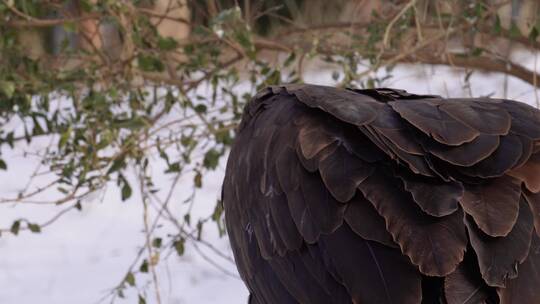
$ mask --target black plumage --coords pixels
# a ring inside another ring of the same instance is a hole
[[[267,88],[258,93],[246,107],[228,162],[223,188],[223,200],[228,231],[239,271],[251,294],[250,303],[358,304],[363,303],[484,303],[539,304],[540,297],[540,111],[516,101],[484,98],[470,99],[445,99],[438,96],[412,94],[394,89],[349,90],[313,85],[284,85]]]

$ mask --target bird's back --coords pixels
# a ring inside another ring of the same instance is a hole
[[[268,88],[260,92],[247,106],[229,158],[223,189],[223,198],[229,235],[239,271],[251,294],[251,303],[389,303],[492,303],[539,304],[540,297],[540,111],[516,101],[487,99],[446,99],[436,96],[423,96],[390,89],[366,90],[345,90],[315,85],[288,85]]]

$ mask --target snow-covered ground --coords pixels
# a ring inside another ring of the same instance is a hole
[[[70,212],[40,234],[22,232],[16,237],[6,233],[0,237],[0,303],[13,304],[41,303],[52,304],[77,303],[96,303],[113,287],[121,281],[144,239],[142,231],[142,207],[136,196],[124,203],[119,202],[119,193],[112,187],[103,194],[85,202],[83,212]],[[179,304],[184,303],[210,303],[231,304],[246,303],[247,291],[240,279],[226,274],[209,263],[188,244],[185,255],[181,258],[174,256],[161,265],[157,269],[163,303]],[[471,89],[463,89],[464,74],[445,67],[413,66],[402,66],[394,70],[394,77],[385,82],[385,86],[403,89],[417,93],[438,94],[447,97],[491,96],[512,98],[535,105],[537,101],[533,87],[519,80],[507,79],[507,96],[504,96],[505,78],[501,75],[474,73],[470,79]],[[0,172],[0,196],[5,197],[14,194],[23,187],[36,164],[34,159],[13,153],[2,156],[7,158],[12,170]],[[44,208],[37,206],[24,206],[2,205],[0,209],[0,227],[8,227],[15,218],[23,216],[42,223],[61,207]],[[210,213],[219,194],[224,168],[223,162],[218,170],[205,178],[203,190],[197,194],[194,212],[202,215]],[[217,248],[231,255],[227,239],[219,237],[213,225],[209,224],[203,236]],[[331,71],[309,74],[305,81],[322,84],[332,84]],[[206,248],[199,248],[230,272],[236,273],[235,265],[218,257]],[[137,303],[137,293],[128,289],[126,293],[127,299],[118,299],[117,303]],[[180,197],[185,195],[192,183],[187,178],[177,192]],[[147,303],[156,303],[151,291],[147,298]],[[147,275],[136,279],[140,283],[149,280]],[[170,176],[162,176],[163,182],[169,182]],[[531,57],[526,57],[527,62],[532,63]]]

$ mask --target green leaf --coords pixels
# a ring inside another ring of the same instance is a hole
[[[218,221],[221,217],[223,213],[223,206],[222,202],[218,200],[218,201],[215,207],[214,211],[212,215],[212,220],[214,221]]]
[[[121,189],[121,200],[124,201],[130,198],[132,194],[132,189],[128,182],[126,181],[125,180]]]
[[[230,130],[222,130],[218,132],[216,132],[215,136],[216,140],[218,143],[222,143],[225,145],[231,145],[232,143],[232,138],[230,132]]]
[[[518,38],[518,37],[522,36],[521,32],[519,28],[515,22],[511,22],[510,31],[509,29],[510,35],[510,36],[514,38]]]
[[[532,41],[536,41],[540,33],[539,32],[537,28],[537,26],[533,26],[529,34],[529,39]]]
[[[72,126],[70,125],[66,131],[61,134],[58,146],[60,147],[58,148],[64,148],[67,143],[73,130]]]
[[[0,159],[0,170],[7,170],[7,166],[6,162],[2,159]]]
[[[94,6],[95,5],[88,0],[79,0],[78,4],[79,4],[83,11],[87,12],[91,12]]]
[[[131,286],[135,286],[135,277],[133,273],[132,272],[128,272],[124,280],[127,283]]]
[[[174,39],[170,37],[159,37],[158,40],[158,48],[161,50],[166,51],[170,51],[176,49],[178,46],[178,42]]]
[[[198,221],[196,226],[197,230],[197,240],[201,240],[202,237],[203,223],[202,221]]]
[[[218,166],[221,153],[214,149],[210,149],[210,150],[206,152],[203,162],[203,166],[209,169],[213,170]]]
[[[255,49],[252,40],[251,33],[246,29],[241,29],[235,33],[235,37],[238,42],[246,51],[250,58],[254,59],[255,53]]]
[[[15,90],[15,85],[13,82],[9,81],[0,81],[0,90],[6,97],[11,98],[13,97]]]
[[[173,245],[178,255],[181,256],[184,254],[185,250],[185,239],[182,238],[173,242]]]
[[[147,273],[149,270],[149,265],[147,260],[145,259],[144,259],[139,268],[139,270],[143,273]]]
[[[177,100],[176,99],[170,90],[168,90],[165,96],[165,107],[164,111],[168,113],[171,109],[174,104]]]
[[[117,295],[121,298],[125,298],[125,295],[123,291],[123,288],[119,288],[118,290],[117,288]]]
[[[271,74],[267,77],[265,81],[265,85],[276,85],[280,83],[281,83],[281,74],[280,70],[276,69],[277,70],[273,70]]]
[[[484,50],[481,48],[476,47],[471,51],[471,55],[476,57],[481,56]]]
[[[14,132],[9,132],[7,135],[5,140],[12,149],[14,148]]]
[[[166,169],[165,173],[176,173],[181,171],[181,166],[180,162],[169,163],[167,170]]]
[[[199,172],[197,172],[194,178],[194,184],[196,188],[201,188],[202,186],[202,174]]]
[[[375,88],[375,83],[374,79],[370,77],[367,81],[366,85],[368,89],[372,89]]]
[[[183,135],[182,136],[180,140],[181,145],[185,147],[187,147],[193,143],[194,141],[192,137],[188,137]]]
[[[15,234],[13,235],[18,235],[20,228],[20,221],[18,220],[14,222],[13,223],[10,229],[11,233]]]
[[[117,171],[126,166],[124,155],[121,155],[114,160],[111,166],[107,172],[107,174]]]
[[[64,194],[68,194],[69,192],[69,190],[63,187],[57,187],[57,190],[62,193]]]
[[[199,104],[195,106],[194,109],[197,113],[205,113],[207,110],[207,106],[203,104]]]
[[[33,115],[32,118],[33,123],[33,127],[32,134],[33,136],[40,135],[44,134],[45,132],[38,120],[36,116]]]
[[[119,128],[123,128],[133,130],[142,128],[148,125],[147,121],[142,117],[137,117],[130,119],[118,120],[115,122],[115,126]]]
[[[158,237],[159,238],[154,238],[152,242],[152,246],[156,248],[160,248],[162,244],[162,239]]]
[[[141,55],[138,59],[139,68],[144,71],[153,72],[161,72],[165,70],[165,66],[163,62],[158,58],[157,57]]]
[[[146,302],[145,298],[141,295],[139,293],[138,298],[138,304],[146,304]]]
[[[68,33],[76,33],[77,31],[77,23],[76,23],[72,21],[66,21],[68,22],[64,22],[62,26],[64,30]]]
[[[41,231],[41,229],[39,225],[37,224],[32,223],[28,223],[28,227],[31,232],[36,233],[40,233]]]
[[[296,58],[296,54],[295,52],[291,52],[291,53],[284,62],[283,66],[286,67],[290,66],[295,60]]]

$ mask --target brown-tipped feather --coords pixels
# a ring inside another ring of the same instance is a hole
[[[401,180],[404,186],[404,189],[412,195],[413,199],[423,211],[433,216],[439,217],[448,215],[454,212],[458,209],[458,201],[462,198],[464,191],[463,185],[459,182],[453,181],[445,182],[435,178],[428,178],[404,172],[402,171],[395,173]]]
[[[337,201],[326,188],[319,174],[315,173],[309,173],[305,170],[300,173],[300,188],[310,214],[316,227],[319,227],[320,231],[327,234],[336,230],[343,223],[343,217],[346,207],[347,206]]]
[[[500,104],[512,117],[512,122],[511,131],[517,134],[521,135],[526,136],[534,140],[540,140],[540,111],[532,106],[522,103],[510,100],[505,100]]]
[[[300,129],[299,138],[299,142],[302,153],[305,158],[311,159],[321,151],[334,142],[337,141],[337,138],[326,132],[325,128],[314,126],[305,126]]]
[[[317,240],[320,234],[320,228],[315,225],[309,209],[308,210],[307,204],[300,188],[300,182],[299,180],[301,169],[293,149],[291,148],[284,150],[278,159],[276,164],[279,181],[286,195],[289,210],[298,230],[306,242],[313,243]]]
[[[535,194],[524,190],[524,194],[525,198],[528,202],[530,207],[533,214],[534,222],[536,233],[540,238],[540,193]]]
[[[444,276],[452,272],[461,261],[463,257],[467,243],[466,233],[462,221],[463,213],[460,211],[444,217],[437,218],[424,213],[415,204],[409,194],[398,187],[398,180],[377,172],[361,184],[359,188],[367,199],[371,202],[381,216],[385,218],[388,231],[392,234],[394,241],[398,243],[403,251],[420,270],[424,274],[432,276]]]
[[[505,176],[489,180],[481,184],[475,185],[467,185],[463,196],[460,201],[462,206],[466,213],[472,216],[481,230],[487,234],[494,237],[507,235],[511,230],[518,217],[521,192],[521,188],[520,181],[510,176]]]
[[[520,213],[516,224],[510,233],[504,237],[491,237],[481,232],[471,219],[468,216],[465,221],[467,228],[471,244],[477,256],[481,274],[488,285],[500,287],[505,287],[508,280],[518,276],[517,265],[525,260],[528,254],[533,228],[533,221],[531,211],[523,199],[520,205]]]
[[[446,277],[444,283],[444,294],[447,304],[472,304],[485,303],[490,296],[490,289],[483,280],[479,272],[478,266],[476,264],[475,258],[473,252],[467,252],[465,258],[455,271]]]
[[[465,167],[474,165],[489,157],[492,153],[496,151],[500,143],[499,136],[481,134],[471,142],[465,143],[459,146],[452,147],[435,142],[430,142],[426,144],[426,149],[432,154],[438,158],[456,166],[461,166]]]
[[[509,132],[511,124],[511,117],[508,112],[501,108],[493,105],[493,101],[484,101],[460,99],[452,99],[439,106],[439,109],[446,113],[450,116],[475,130],[479,131],[480,133],[492,135],[504,135]]]
[[[391,103],[392,107],[396,111],[411,124],[443,145],[457,146],[472,141],[480,135],[478,131],[453,118],[445,112],[441,111],[438,106],[443,102],[439,99],[433,100],[412,100],[404,102],[395,102]]]
[[[408,259],[402,255],[399,250],[387,247],[378,243],[365,240],[357,236],[347,225],[343,225],[333,235],[323,236],[321,242],[322,248],[329,258],[328,263],[331,263],[336,272],[349,292],[354,303],[369,303],[392,304],[398,303],[407,304],[415,304],[420,302],[421,297],[420,276]]]
[[[336,151],[321,161],[319,168],[322,179],[327,188],[338,201],[345,203],[351,200],[354,195],[359,184],[365,180],[373,172],[374,168],[371,164],[362,161],[351,154],[343,147],[338,147]]]
[[[517,178],[523,181],[529,190],[534,193],[540,193],[540,153],[536,153],[529,158],[528,162],[523,165],[522,166],[509,171],[508,174]]]
[[[369,201],[365,199],[361,193],[357,193],[348,205],[345,215],[345,220],[352,230],[358,235],[364,239],[378,242],[392,248],[399,248],[399,246],[394,242],[391,234],[387,230],[384,218],[380,216]]]
[[[523,142],[519,136],[511,134],[500,138],[500,143],[496,151],[487,158],[483,160],[471,167],[460,168],[460,172],[472,176],[484,178],[497,177],[501,176],[517,165],[521,158],[527,155],[527,147],[523,147]]]
[[[540,239],[534,234],[527,259],[517,267],[518,277],[508,282],[506,288],[499,288],[497,292],[498,292],[500,299],[500,304],[536,304],[540,303],[540,294],[539,290],[540,282]]]

